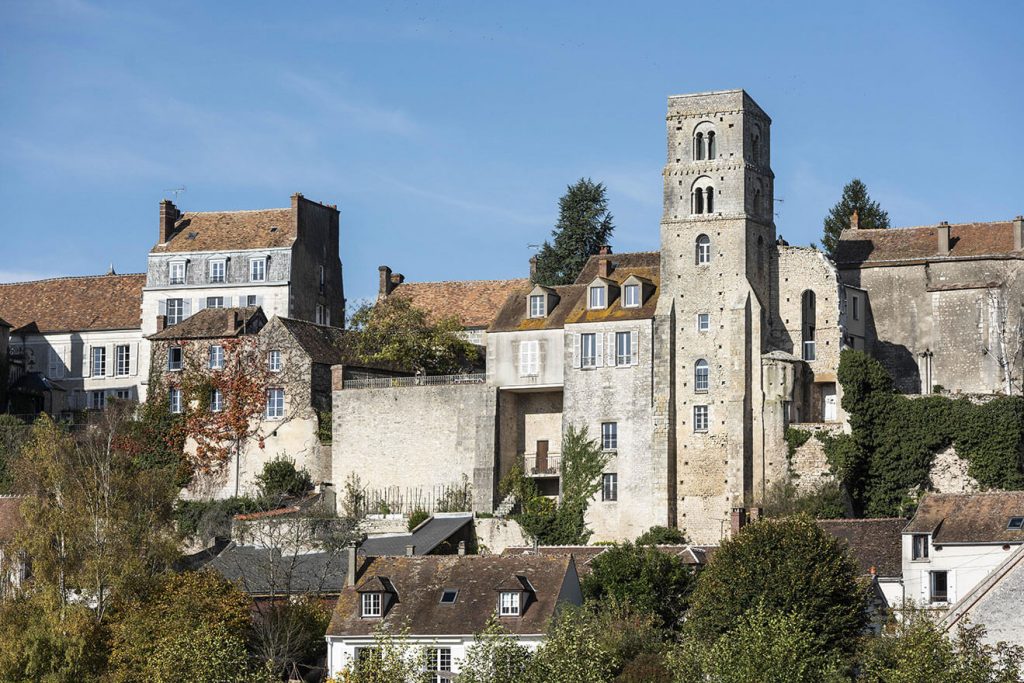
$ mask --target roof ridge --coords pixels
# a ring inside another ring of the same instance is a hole
[[[939,227],[941,223],[906,226],[901,226],[886,228],[844,228],[842,232],[853,232],[890,233],[895,231],[908,230],[933,229]],[[989,226],[1012,223],[1014,219],[1003,219],[1005,220],[985,221],[970,221],[958,223],[948,223],[948,227],[959,227],[975,225],[982,226]]]
[[[905,518],[901,517],[883,517],[881,518],[825,518],[814,520],[818,522],[861,522],[884,521],[909,521]]]
[[[8,282],[4,282],[0,283],[0,287],[27,284],[32,284],[55,281],[97,278],[108,278],[147,277],[147,273],[113,273],[115,274],[105,273],[107,274],[85,275],[69,275],[57,276],[35,280],[31,280]]]
[[[223,210],[201,211],[185,211],[181,213],[181,217],[192,214],[213,214],[236,213],[257,213],[271,211],[291,211],[291,207],[269,207],[271,208],[255,209]]]
[[[500,283],[524,281],[529,281],[529,277],[521,277],[519,278],[493,279],[478,279],[456,280],[426,281],[419,281],[415,282],[405,281],[395,287],[396,290],[402,286],[411,285],[426,285],[445,284],[468,283]]]

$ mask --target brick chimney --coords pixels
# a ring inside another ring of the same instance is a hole
[[[611,270],[610,259],[606,256],[601,255],[599,258],[597,266],[597,276],[603,278],[608,278]]]
[[[599,249],[599,255],[612,255],[612,247],[609,245],[601,245]]]
[[[356,566],[357,558],[356,547],[354,544],[346,547],[346,561],[347,559],[345,586],[350,587],[355,585],[356,577]]]
[[[181,215],[179,211],[172,201],[165,199],[160,202],[159,244],[165,244],[172,235],[176,221]]]
[[[1013,226],[1014,248],[1016,250],[1020,250],[1024,249],[1024,216],[1019,215],[1014,219]]]
[[[950,244],[951,228],[947,221],[942,221],[937,227],[937,253],[940,255],[948,255],[950,252]]]
[[[536,281],[537,263],[537,257],[536,255],[529,258],[529,277],[532,284]]]
[[[850,229],[856,230],[859,229],[859,212],[855,209],[852,214],[850,218]]]
[[[167,328],[167,315],[158,315],[156,318],[156,325],[157,331],[161,331]]]
[[[735,537],[746,524],[747,520],[746,509],[742,507],[737,507],[731,509],[731,536]]]
[[[392,271],[389,266],[383,265],[379,267],[379,285],[378,298],[383,298],[390,294],[393,289],[391,278]]]

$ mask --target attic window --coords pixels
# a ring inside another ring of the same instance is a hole
[[[362,617],[380,617],[382,614],[382,606],[383,602],[381,593],[377,592],[363,593],[361,599],[361,613]]]
[[[187,235],[186,239],[190,240],[194,240],[198,235],[200,233],[196,232],[191,232]]]
[[[443,591],[440,601],[441,604],[451,604],[455,603],[458,592],[457,590],[447,589]]]
[[[270,228],[270,232],[272,233],[277,232],[278,228],[277,226],[271,226]]]
[[[1007,528],[1009,530],[1024,530],[1024,516],[1016,516],[1010,518]]]
[[[592,286],[589,290],[589,309],[602,309],[606,307],[605,287],[600,286]]]
[[[529,300],[529,313],[531,318],[542,318],[546,316],[545,305],[545,297],[542,293],[538,295],[530,295]]]
[[[628,284],[624,288],[623,306],[629,308],[640,306],[640,286],[636,284]]]
[[[514,591],[501,591],[499,601],[499,612],[500,616],[518,616],[520,613],[520,592]]]

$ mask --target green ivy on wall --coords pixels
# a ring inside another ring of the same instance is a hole
[[[841,354],[838,378],[843,388],[842,404],[849,416],[852,434],[819,435],[832,471],[843,483],[852,498],[856,512],[870,516],[901,515],[908,513],[915,505],[914,492],[927,489],[930,470],[936,454],[952,444],[969,466],[968,473],[985,489],[1024,490],[1024,397],[998,397],[978,406],[966,399],[935,395],[919,398],[904,396],[895,391],[890,377],[878,361],[861,352],[845,349]]]

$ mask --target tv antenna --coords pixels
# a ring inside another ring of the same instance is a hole
[[[178,196],[186,191],[186,188],[183,184],[181,187],[170,189],[165,189],[164,192],[174,195],[174,201],[177,202]]]
[[[530,249],[538,250],[540,249],[542,245],[538,244],[531,243],[526,246]]]
[[[774,201],[780,203],[784,203],[784,198],[774,198]],[[779,211],[774,213],[775,218],[780,218],[781,216],[781,211]]]

